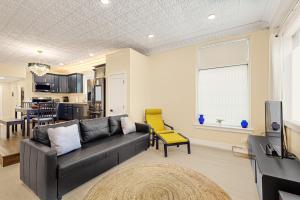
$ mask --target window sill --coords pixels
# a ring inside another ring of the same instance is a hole
[[[226,132],[237,133],[250,134],[254,131],[253,130],[252,128],[246,128],[236,127],[220,125],[208,124],[201,125],[199,124],[195,124],[194,127],[198,129],[204,129],[218,131],[222,131]]]
[[[294,121],[285,121],[284,123],[286,127],[290,128],[291,129],[296,132],[300,133],[300,122]]]

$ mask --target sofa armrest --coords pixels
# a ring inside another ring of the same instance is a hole
[[[20,150],[20,179],[42,200],[52,200],[57,199],[57,180],[56,176],[57,172],[57,155],[56,151],[47,146],[29,139],[25,139],[21,141]]]
[[[136,127],[136,130],[137,132],[150,133],[150,129],[149,125],[139,123],[135,123]]]

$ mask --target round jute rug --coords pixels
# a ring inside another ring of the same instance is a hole
[[[231,198],[217,185],[206,177],[195,171],[183,168],[175,165],[165,164],[145,164],[141,165],[132,165],[110,172],[98,183],[90,190],[84,200],[230,200]]]

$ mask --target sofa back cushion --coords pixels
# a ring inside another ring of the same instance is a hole
[[[80,121],[81,137],[83,143],[86,143],[94,140],[100,138],[106,137],[110,135],[109,127],[109,123],[108,118],[97,118],[95,119],[89,119]]]
[[[39,142],[50,147],[50,141],[48,135],[48,129],[50,128],[67,127],[72,125],[77,124],[79,128],[79,120],[71,120],[73,121],[69,121],[55,124],[40,126],[35,127],[33,131],[33,137],[32,139],[37,142]]]
[[[110,133],[112,135],[117,134],[121,134],[123,133],[121,123],[121,118],[124,117],[128,117],[128,115],[119,115],[117,116],[113,116],[109,117]]]

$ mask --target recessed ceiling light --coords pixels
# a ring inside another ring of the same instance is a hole
[[[1,80],[5,79],[5,77],[1,76],[0,77]]]
[[[82,64],[83,62],[81,59],[80,63]]]
[[[217,17],[213,14],[212,14],[208,16],[208,19],[211,20],[215,19]]]
[[[90,53],[89,56],[92,57],[95,55],[92,53]]]
[[[152,34],[148,35],[148,38],[154,38],[154,36],[155,35]]]
[[[110,3],[110,1],[108,0],[101,0],[101,3],[106,5]]]
[[[60,66],[63,66],[65,64],[63,63],[59,63]]]

